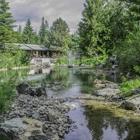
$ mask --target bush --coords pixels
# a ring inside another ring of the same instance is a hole
[[[126,80],[121,83],[120,85],[120,89],[123,95],[126,96],[130,96],[131,95],[131,91],[139,87],[140,85],[140,78],[136,78],[138,79],[135,79],[127,81]]]

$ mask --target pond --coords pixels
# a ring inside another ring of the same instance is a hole
[[[140,129],[139,118],[133,117],[133,113],[122,109],[115,109],[115,104],[103,102],[89,101],[83,101],[82,103],[73,101],[69,102],[66,103],[71,104],[75,109],[69,111],[67,115],[69,115],[71,119],[75,122],[72,127],[73,128],[69,133],[65,135],[65,140],[140,140],[140,132],[139,134]],[[47,88],[47,92],[49,96],[55,96],[59,98],[71,97],[75,98],[81,96],[85,94],[90,94],[94,92],[95,88],[93,84],[93,81],[98,78],[99,79],[106,79],[111,81],[118,82],[116,77],[110,77],[108,76],[100,70],[96,70],[88,68],[87,69],[79,68],[69,68],[71,69],[63,68],[57,68],[53,69],[41,69],[26,71],[29,75],[25,77],[21,76],[22,80],[28,83],[33,86],[42,85]]]

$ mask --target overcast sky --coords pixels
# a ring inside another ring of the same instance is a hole
[[[71,32],[75,32],[77,28],[77,25],[81,19],[82,16],[81,13],[84,8],[83,4],[85,0],[7,0],[11,9],[10,10],[15,20],[17,20],[17,25],[22,25],[20,26],[24,27],[26,22],[28,18],[30,18],[32,23],[33,28],[38,31],[40,26],[42,17],[44,16],[47,21],[49,22],[49,26],[51,26],[53,22],[54,21],[58,18],[60,17],[68,23]]]

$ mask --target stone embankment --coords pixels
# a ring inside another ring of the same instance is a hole
[[[69,111],[70,107],[64,104],[63,105],[64,100],[58,100],[57,98],[51,97],[47,97],[46,95],[42,95],[38,97],[29,95],[21,94],[22,95],[18,95],[12,106],[12,108],[5,114],[1,115],[0,134],[7,138],[7,140],[63,140],[65,135],[65,134],[69,132],[71,128],[72,121],[69,117],[69,116],[64,115]]]

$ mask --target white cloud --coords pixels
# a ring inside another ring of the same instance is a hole
[[[76,31],[77,25],[79,22],[82,16],[81,15],[83,8],[84,10],[83,4],[85,0],[57,0],[57,3],[56,0],[8,0],[10,5],[11,11],[15,20],[17,20],[17,24],[19,25],[23,25],[21,26],[24,27],[27,20],[29,18],[31,19],[32,25],[36,31],[37,30],[38,30],[40,26],[42,17],[44,16],[45,18],[49,23],[49,25],[53,25],[52,24],[56,19],[60,17],[67,22],[70,28],[71,32],[72,32]]]

